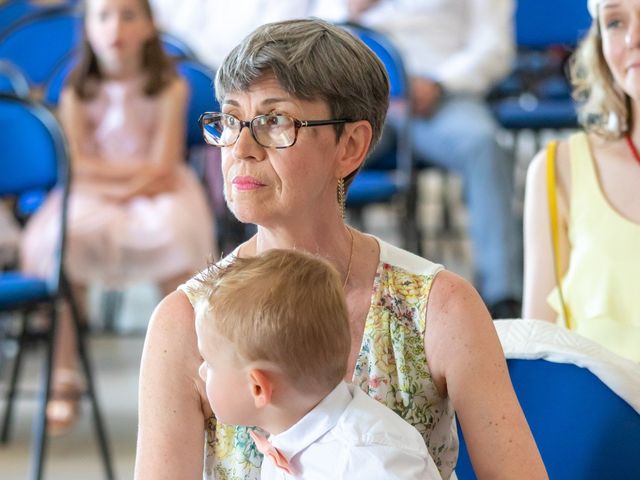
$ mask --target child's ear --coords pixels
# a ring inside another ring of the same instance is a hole
[[[257,408],[263,408],[270,404],[271,402],[273,386],[273,382],[268,372],[258,369],[252,369],[248,371],[251,393],[253,397],[255,406]]]

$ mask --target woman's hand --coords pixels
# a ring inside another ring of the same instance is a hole
[[[151,197],[174,190],[176,187],[176,181],[177,171],[175,167],[171,166],[156,166],[148,165],[141,171],[127,182],[124,187],[109,197],[113,200],[122,202],[126,202],[136,197],[140,196]]]

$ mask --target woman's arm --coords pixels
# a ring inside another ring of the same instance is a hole
[[[547,297],[556,285],[554,270],[554,260],[551,237],[546,168],[546,150],[542,150],[534,159],[528,169],[524,209],[524,273],[523,318],[540,319],[555,322],[557,315],[547,301]],[[568,235],[568,197],[570,177],[568,145],[564,142],[558,145],[556,161],[556,191],[558,211],[560,266],[561,272],[565,272],[568,265],[570,250]]]
[[[201,479],[203,469],[204,425],[211,412],[207,402],[202,383],[197,373],[201,360],[197,347],[193,309],[186,296],[178,291],[167,296],[154,311],[148,329],[142,357],[139,392],[139,424],[135,471],[135,480],[150,480]]]
[[[504,354],[489,314],[480,297],[470,284],[451,272],[443,271],[436,276],[429,299],[427,314],[427,334],[425,340],[425,347],[429,364],[435,383],[442,395],[450,395],[463,431],[475,472],[479,479],[507,479],[522,478],[526,471],[526,479],[543,479],[548,478],[541,458],[510,381]]]

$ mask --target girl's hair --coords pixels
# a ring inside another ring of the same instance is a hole
[[[630,128],[632,120],[629,98],[617,85],[607,64],[602,49],[602,40],[598,20],[594,19],[589,31],[578,47],[571,60],[570,71],[574,97],[579,103],[578,111],[580,124],[587,130],[608,139],[618,139]]]
[[[214,332],[232,342],[240,360],[245,362],[268,361],[280,369],[295,388],[301,391],[316,391],[326,393],[335,387],[345,376],[351,340],[346,302],[339,274],[328,262],[319,257],[293,250],[274,249],[250,258],[237,258],[223,266],[212,265],[206,272],[197,277],[198,282],[190,288],[190,297],[194,300],[198,335],[206,336],[198,341],[208,341],[206,332]]]
[[[148,96],[154,96],[163,90],[177,74],[175,66],[163,49],[158,32],[154,28],[154,33],[148,41],[144,44],[142,52],[142,69],[148,75],[143,91]],[[92,99],[96,95],[98,86],[104,77],[100,70],[97,57],[88,41],[85,21],[83,25],[83,37],[80,47],[78,64],[70,74],[67,83],[81,99],[86,100]],[[141,6],[145,15],[153,21],[153,15],[149,0],[136,0]]]

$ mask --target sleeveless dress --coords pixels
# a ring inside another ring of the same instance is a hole
[[[453,407],[449,399],[440,396],[431,377],[424,347],[424,336],[428,327],[425,316],[432,280],[443,267],[377,239],[380,247],[380,258],[372,290],[371,304],[365,324],[363,338],[352,381],[371,397],[381,402],[414,426],[423,437],[430,453],[444,479],[449,479],[457,462],[458,440]],[[249,435],[251,428],[224,425],[212,417],[207,420],[206,430],[204,479],[229,480],[259,480],[262,458]],[[193,279],[179,288],[189,297]],[[232,261],[236,251],[222,261]]]
[[[160,281],[202,269],[211,255],[215,255],[213,235],[213,220],[202,185],[181,157],[175,170],[176,184],[174,190],[151,197],[139,196],[125,202],[116,202],[96,193],[89,180],[72,181],[68,210],[67,244],[65,266],[71,281],[83,283],[97,281],[113,286],[141,280]],[[147,97],[142,92],[142,80],[136,79],[128,81],[107,81],[102,83],[96,97],[85,103],[89,133],[80,148],[88,155],[96,156],[106,163],[148,163],[155,129],[160,115],[159,97]],[[49,274],[59,228],[61,192],[53,191],[39,210],[27,223],[21,247],[22,269],[28,273],[43,277]]]
[[[570,201],[569,236],[571,251],[568,268],[562,281],[563,294],[578,333],[599,343],[619,354],[636,362],[640,362],[640,297],[636,281],[640,273],[640,225],[628,220],[615,211],[604,195],[599,181],[587,134],[581,132],[570,136],[571,197]],[[558,292],[556,287],[548,298],[550,304],[558,314],[558,322],[562,323],[561,306]]]

